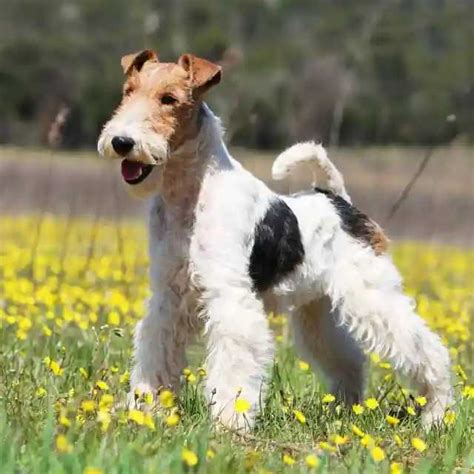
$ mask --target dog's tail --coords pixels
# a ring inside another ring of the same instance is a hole
[[[287,177],[298,167],[304,164],[309,165],[313,174],[313,186],[318,186],[328,190],[341,197],[351,204],[351,199],[346,190],[343,178],[341,174],[328,157],[326,151],[323,146],[312,141],[295,144],[288,148],[279,155],[274,162],[272,168],[272,177],[276,180],[281,180]]]

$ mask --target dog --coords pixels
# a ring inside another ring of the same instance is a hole
[[[274,354],[274,343],[266,315],[271,311],[289,314],[297,352],[315,368],[317,364],[329,378],[332,392],[350,406],[363,398],[366,352],[376,351],[415,383],[428,401],[421,418],[426,427],[440,421],[452,398],[449,356],[439,337],[428,329],[424,321],[416,314],[412,300],[403,294],[401,278],[385,249],[387,240],[379,226],[351,204],[341,176],[318,145],[307,143],[295,145],[278,157],[273,167],[274,178],[285,178],[299,165],[308,164],[321,174],[326,185],[292,195],[278,195],[231,157],[224,143],[221,123],[204,101],[204,95],[221,81],[221,67],[191,54],[183,54],[176,63],[160,62],[155,51],[146,50],[121,58],[125,77],[122,101],[102,131],[98,141],[99,154],[121,162],[122,176],[131,195],[150,200],[149,233],[151,296],[146,317],[138,323],[134,336],[134,362],[131,378],[130,404],[135,402],[134,393],[156,393],[166,386],[178,391],[180,377],[186,365],[185,349],[203,326],[207,339],[207,376],[205,388],[213,418],[230,427],[248,429],[253,426]],[[245,415],[236,413],[235,402],[238,396],[248,401],[251,407]]]

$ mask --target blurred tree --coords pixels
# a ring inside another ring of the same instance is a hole
[[[443,127],[446,115],[455,115],[457,131],[467,139],[474,139],[474,76],[472,59],[474,55],[474,3],[470,0],[360,0],[356,3],[337,0],[142,0],[0,0],[0,141],[22,144],[44,144],[52,121],[59,107],[65,103],[72,109],[65,131],[63,146],[93,146],[102,124],[119,101],[122,78],[119,62],[122,55],[146,47],[155,48],[163,60],[174,60],[182,52],[192,52],[223,63],[226,79],[209,99],[222,117],[234,144],[263,148],[278,148],[294,140],[311,137],[335,144],[378,143],[433,143],[446,141],[453,135]]]

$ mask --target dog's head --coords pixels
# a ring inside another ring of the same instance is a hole
[[[210,88],[220,82],[221,74],[220,66],[190,54],[183,54],[176,63],[161,63],[153,51],[145,50],[138,53],[123,56],[121,63],[126,76],[122,100],[109,122],[104,127],[98,141],[98,151],[103,156],[122,160],[122,176],[131,192],[138,197],[147,197],[159,191],[160,183],[160,167],[172,158],[173,152],[187,141],[195,137],[199,131],[198,115],[203,95]]]

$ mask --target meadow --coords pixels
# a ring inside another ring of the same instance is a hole
[[[255,431],[244,435],[214,426],[209,419],[208,408],[201,389],[206,375],[200,343],[189,352],[189,366],[183,373],[183,389],[179,395],[164,391],[156,401],[145,397],[143,410],[128,410],[124,403],[128,389],[133,326],[144,313],[144,301],[148,293],[146,236],[144,222],[129,217],[114,221],[106,216],[78,217],[71,213],[61,216],[40,212],[27,215],[0,216],[0,468],[2,473],[76,473],[80,474],[197,472],[204,473],[357,472],[424,473],[474,472],[473,426],[473,356],[472,339],[474,251],[457,247],[424,243],[404,242],[392,246],[392,253],[404,276],[407,291],[415,298],[420,313],[448,346],[452,359],[455,404],[445,415],[442,425],[426,433],[420,425],[419,413],[426,401],[410,388],[378,354],[369,354],[369,381],[364,402],[348,408],[339,405],[319,375],[314,375],[306,361],[298,359],[291,348],[288,322],[283,315],[269,315],[278,348],[267,399],[261,410]],[[245,413],[246,403],[236,403],[236,409]]]

